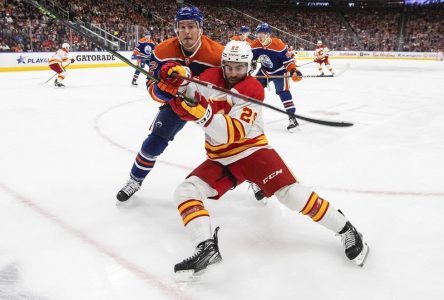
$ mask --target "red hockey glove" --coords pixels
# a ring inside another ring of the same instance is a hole
[[[211,105],[207,101],[203,96],[196,94],[196,100],[199,103],[195,106],[189,106],[182,98],[178,97],[170,101],[169,103],[172,109],[182,120],[189,121],[195,121],[197,125],[206,127],[210,122],[213,116]]]
[[[293,69],[290,71],[290,75],[291,79],[295,82],[299,82],[298,81],[302,80],[302,74],[299,70],[295,69]]]
[[[163,65],[160,70],[159,76],[161,80],[157,85],[159,89],[171,95],[176,95],[179,88],[184,83],[184,79],[172,76],[174,73],[186,77],[191,77],[191,72],[188,67],[183,66],[179,63],[174,61],[170,61]]]

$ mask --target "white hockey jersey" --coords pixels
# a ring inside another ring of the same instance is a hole
[[[49,64],[52,64],[57,63],[61,64],[68,61],[68,52],[67,52],[63,49],[59,49],[53,54],[49,60]]]
[[[257,104],[251,103],[216,90],[205,87],[191,82],[188,86],[186,91],[186,95],[191,98],[196,98],[203,97],[208,101],[212,108],[214,115],[210,123],[204,128],[206,141],[205,146],[208,158],[212,160],[217,161],[225,166],[245,157],[258,150],[264,148],[271,148],[264,133],[264,124],[262,116],[262,106]],[[248,76],[247,78],[234,86],[231,91],[251,97],[260,101],[264,101],[264,90],[261,84],[253,76]],[[199,77],[200,80],[225,88],[225,82],[221,68],[210,68],[203,72]]]
[[[320,45],[322,46],[319,46],[315,49],[314,54],[315,58],[319,59],[323,59],[329,57],[330,53],[330,50],[324,45]]]

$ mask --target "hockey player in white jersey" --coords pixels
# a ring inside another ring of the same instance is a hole
[[[58,74],[56,80],[55,78],[54,85],[57,87],[64,87],[63,80],[66,78],[67,74],[65,67],[67,64],[74,63],[74,58],[69,59],[68,54],[70,49],[70,45],[67,43],[63,43],[62,48],[58,50],[53,54],[49,60],[49,67]]]
[[[182,79],[166,76],[177,73],[187,77],[189,73],[184,66],[171,64],[170,70],[161,76],[162,83],[170,86],[172,94],[185,93],[187,97],[195,99],[197,106],[191,106],[180,97],[172,97],[169,103],[174,112],[183,120],[195,122],[205,132],[207,159],[189,174],[187,178],[175,189],[174,198],[186,231],[196,251],[192,256],[175,265],[174,269],[177,280],[182,281],[196,280],[200,274],[210,266],[221,262],[222,258],[218,245],[218,226],[212,234],[209,212],[203,203],[208,199],[218,199],[227,192],[245,181],[254,182],[261,188],[266,197],[276,196],[281,203],[290,210],[299,212],[310,217],[313,221],[341,236],[346,256],[360,266],[364,264],[369,248],[362,236],[340,211],[310,188],[299,182],[278,154],[269,144],[264,132],[264,122],[262,116],[262,106],[256,103],[251,103],[214,89],[200,86],[192,82],[188,84]],[[254,98],[264,102],[264,90],[260,82],[250,75],[253,54],[247,42],[231,41],[226,46],[222,55],[222,68],[209,68],[199,75],[199,79],[216,86]]]
[[[328,69],[331,74],[331,76],[334,76],[334,74],[332,66],[331,66],[329,61],[330,49],[329,49],[319,40],[316,45],[316,47],[314,51],[314,58],[315,56],[314,62],[317,63],[319,72],[320,72],[320,76],[324,76],[324,72],[322,66],[323,63]]]

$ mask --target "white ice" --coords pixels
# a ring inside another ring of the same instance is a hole
[[[224,262],[198,284],[180,285],[173,281],[173,265],[193,253],[172,198],[173,191],[186,175],[205,158],[201,128],[189,123],[164,153],[138,193],[126,205],[116,206],[115,195],[127,179],[136,153],[147,135],[150,123],[156,114],[158,105],[148,98],[141,77],[139,89],[130,87],[132,68],[117,68],[70,70],[65,89],[57,89],[50,83],[41,85],[52,75],[51,71],[0,73],[0,299],[92,299],[259,299],[443,299],[444,289],[444,80],[444,63],[435,61],[357,60],[333,60],[335,71],[344,73],[335,78],[309,78],[290,84],[299,114],[324,119],[351,121],[356,125],[349,128],[326,127],[301,121],[300,130],[292,134],[286,132],[287,120],[284,115],[265,109],[266,131],[270,142],[279,152],[301,182],[313,186],[318,193],[344,212],[349,219],[364,235],[371,249],[366,265],[361,269],[346,259],[339,238],[307,217],[288,211],[271,198],[266,206],[256,201],[245,183],[219,200],[206,202],[214,226],[220,225],[220,246]],[[267,93],[268,103],[282,107],[272,88]],[[305,74],[315,74],[316,70],[312,64],[301,68]]]

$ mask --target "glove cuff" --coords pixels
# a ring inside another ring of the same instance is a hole
[[[205,127],[209,124],[213,116],[212,109],[210,104],[209,103],[204,114],[204,116],[194,122],[199,126],[204,127]]]

